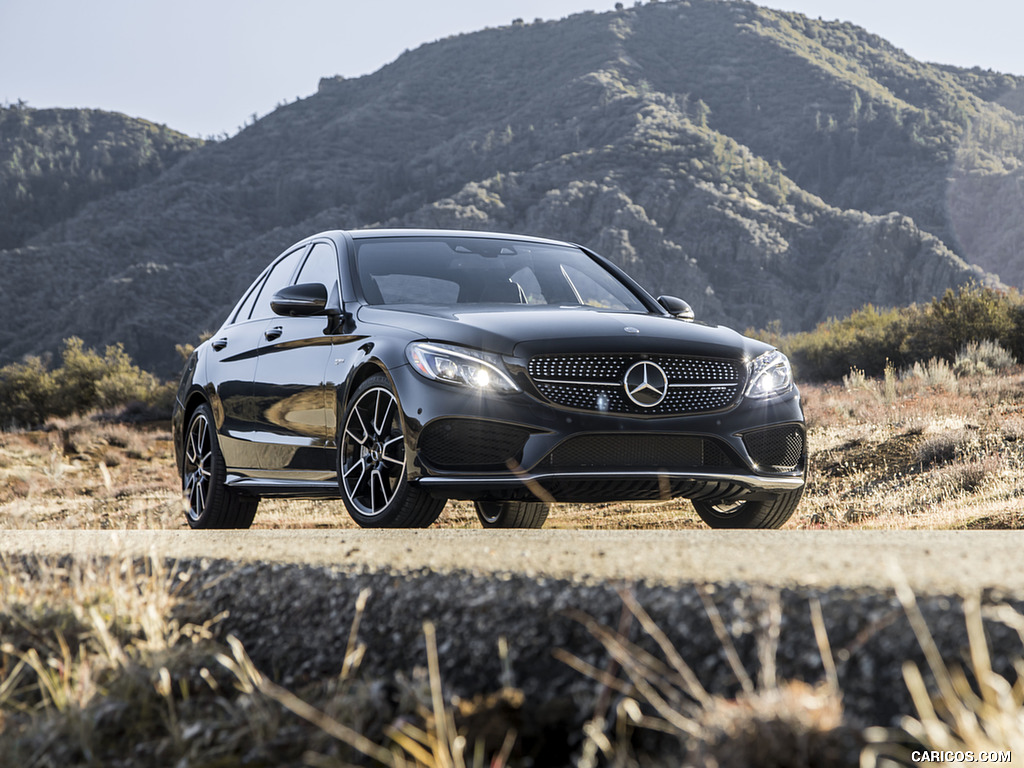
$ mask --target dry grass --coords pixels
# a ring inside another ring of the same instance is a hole
[[[994,671],[983,619],[1002,623],[1017,631],[1024,647],[1024,617],[1008,605],[982,606],[980,595],[970,595],[964,599],[964,614],[969,643],[966,666],[944,659],[906,581],[896,573],[896,592],[926,660],[927,678],[916,664],[907,660],[903,667],[904,680],[913,700],[917,716],[904,716],[901,729],[869,728],[865,734],[868,744],[862,755],[861,765],[867,768],[918,763],[936,764],[964,762],[958,755],[973,754],[974,759],[1021,766],[1024,741],[1024,658],[1013,659],[1014,673],[1010,680]],[[944,753],[948,758],[938,760],[920,759],[921,751]]]
[[[1019,368],[1007,374],[951,379],[924,373],[887,377],[883,380],[847,379],[848,386],[830,385],[803,387],[812,453],[810,483],[791,525],[802,527],[906,529],[1015,528],[1024,526],[1019,499],[1024,494],[1024,408],[1024,376]]]
[[[1020,499],[1024,496],[1024,377],[1019,368],[997,375],[956,378],[923,366],[918,373],[888,371],[884,379],[870,379],[854,372],[840,384],[802,386],[811,453],[808,490],[789,527],[913,529],[918,528],[1024,528]],[[44,431],[0,433],[0,528],[185,528],[167,424],[135,426],[77,418],[52,420]],[[697,529],[705,527],[687,501],[557,505],[547,523],[548,528],[627,529]],[[256,517],[255,528],[354,528],[340,502],[264,500]],[[436,525],[463,529],[479,525],[471,503],[451,501]]]
[[[776,679],[775,662],[780,626],[778,597],[768,592],[756,638],[760,670],[756,681],[743,665],[709,588],[698,587],[707,613],[741,690],[733,697],[707,692],[685,658],[627,589],[620,592],[624,605],[623,620],[616,630],[580,613],[575,617],[603,644],[610,660],[604,668],[595,667],[563,649],[555,652],[562,660],[603,686],[594,715],[587,725],[579,766],[587,768],[605,764],[619,768],[637,768],[647,762],[635,749],[634,729],[642,729],[668,735],[679,742],[680,765],[740,768],[757,765],[820,766],[851,764],[850,755],[859,752],[861,768],[877,768],[918,764],[963,764],[965,760],[1020,765],[1024,746],[1024,658],[1014,658],[1009,678],[995,672],[983,620],[1004,624],[1017,632],[1024,647],[1024,616],[1005,603],[983,607],[979,594],[964,597],[963,605],[969,645],[965,665],[944,658],[906,580],[899,572],[893,574],[897,596],[926,661],[925,673],[914,661],[903,662],[903,674],[916,714],[903,716],[900,728],[869,727],[861,732],[845,721],[840,688],[820,604],[811,600],[811,616],[825,673],[818,684]],[[638,623],[644,637],[636,639],[633,624]]]
[[[517,737],[505,724],[499,744],[492,744],[468,724],[490,723],[504,711],[493,702],[515,707],[522,705],[522,694],[509,688],[487,699],[491,704],[452,701],[443,693],[433,626],[424,625],[429,670],[411,680],[365,680],[358,672],[365,650],[357,632],[370,590],[361,593],[339,675],[311,682],[296,692],[285,690],[258,671],[236,637],[220,638],[216,630],[222,615],[191,623],[174,616],[205,609],[187,605],[180,588],[191,576],[156,561],[50,560],[0,561],[0,763],[14,766],[111,765],[290,765],[349,766],[362,754],[377,764],[399,768],[505,768]],[[381,692],[389,687],[397,691],[392,697]]]
[[[529,743],[521,743],[512,723],[525,700],[514,687],[460,701],[444,693],[434,626],[423,624],[428,666],[409,679],[367,680],[359,671],[366,652],[359,631],[370,590],[360,593],[347,644],[339,650],[339,672],[286,690],[253,664],[240,641],[217,631],[220,620],[201,601],[202,590],[184,590],[194,576],[156,560],[63,559],[0,560],[0,752],[4,765],[33,766],[94,765],[301,765],[330,767],[369,764],[401,768],[503,768],[528,764]],[[607,660],[601,667],[560,649],[555,655],[597,683],[595,712],[576,739],[576,766],[591,768],[600,764],[624,768],[651,764],[642,731],[675,741],[675,750],[655,741],[657,763],[745,768],[754,765],[821,766],[849,764],[865,743],[863,766],[907,764],[913,750],[1018,753],[1024,751],[1024,661],[1016,661],[1014,680],[994,672],[982,619],[1001,622],[1024,636],[1024,617],[1005,604],[983,607],[977,595],[963,600],[969,645],[966,670],[943,658],[909,587],[897,577],[897,593],[926,660],[926,672],[908,661],[903,673],[916,710],[898,730],[871,728],[863,733],[847,721],[820,605],[813,599],[809,608],[824,672],[817,684],[780,678],[775,665],[783,617],[779,595],[769,589],[755,595],[757,615],[749,628],[756,638],[757,672],[747,670],[711,588],[698,588],[705,610],[736,683],[736,693],[711,692],[694,671],[708,666],[702,658],[690,664],[629,590],[621,590],[624,609],[618,628],[609,627],[580,612],[576,617],[605,648]]]
[[[173,460],[171,436],[167,424],[156,423],[139,426],[97,421],[89,418],[52,419],[44,430],[25,432],[0,432],[0,528],[65,528],[84,529],[179,528],[185,525]]]
[[[624,610],[619,629],[612,629],[581,613],[575,616],[603,645],[611,662],[601,670],[562,649],[555,654],[578,671],[595,679],[605,690],[587,727],[579,766],[592,768],[604,762],[617,768],[645,765],[645,758],[634,751],[633,729],[647,729],[675,739],[686,766],[711,765],[721,768],[745,768],[756,765],[817,766],[846,765],[862,746],[858,732],[844,722],[842,699],[820,608],[816,601],[810,607],[825,671],[824,679],[815,685],[796,680],[778,680],[775,667],[782,613],[777,593],[766,593],[757,640],[760,669],[756,679],[746,670],[709,588],[701,586],[700,593],[708,617],[741,690],[734,696],[711,693],[702,686],[694,669],[628,590],[621,590]],[[638,624],[647,642],[631,639],[633,624]],[[618,700],[613,712],[609,704],[613,693]],[[656,652],[645,649],[652,641]]]

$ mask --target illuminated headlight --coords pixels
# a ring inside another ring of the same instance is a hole
[[[467,386],[478,390],[502,393],[520,391],[518,387],[506,372],[498,356],[481,351],[441,344],[424,342],[413,342],[407,349],[407,355],[411,364],[419,373],[428,378],[440,381]]]
[[[749,398],[764,399],[787,393],[793,387],[793,377],[790,364],[786,356],[777,350],[772,350],[759,356],[748,364],[749,376],[745,394]]]

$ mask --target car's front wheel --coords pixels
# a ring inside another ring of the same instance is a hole
[[[258,498],[243,495],[225,485],[226,473],[225,464],[218,444],[211,408],[205,403],[196,408],[190,418],[184,444],[184,456],[182,466],[182,487],[187,506],[186,517],[190,527],[198,529],[243,529],[251,526],[258,504]]]
[[[353,520],[362,527],[426,527],[436,521],[447,500],[434,497],[407,481],[405,435],[400,403],[387,377],[382,374],[375,374],[362,383],[356,390],[344,412],[338,440],[339,478],[344,503]]]
[[[803,488],[796,491],[781,493],[771,499],[761,500],[712,501],[693,500],[692,503],[699,516],[712,528],[753,529],[767,529],[780,528],[793,514],[803,494]]]
[[[551,506],[543,502],[505,501],[476,501],[475,506],[478,517],[485,528],[541,528],[546,520]]]

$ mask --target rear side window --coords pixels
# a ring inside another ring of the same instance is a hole
[[[305,246],[288,254],[276,264],[264,282],[250,315],[250,319],[262,319],[275,316],[270,306],[272,297],[277,291],[291,283],[291,279],[305,251]]]

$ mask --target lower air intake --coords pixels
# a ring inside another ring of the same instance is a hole
[[[673,435],[615,435],[601,434],[573,437],[558,445],[541,464],[544,469],[572,470],[672,470],[717,467],[735,467],[734,463],[716,441],[700,437]]]
[[[527,429],[497,422],[462,419],[443,419],[429,423],[419,438],[419,453],[430,464],[441,469],[454,469],[484,471],[507,469],[509,462],[519,463],[523,447],[530,433]]]
[[[805,445],[804,431],[798,425],[787,425],[776,427],[771,427],[743,434],[744,445],[753,460],[760,468],[778,472],[790,472],[799,469],[803,464]]]

